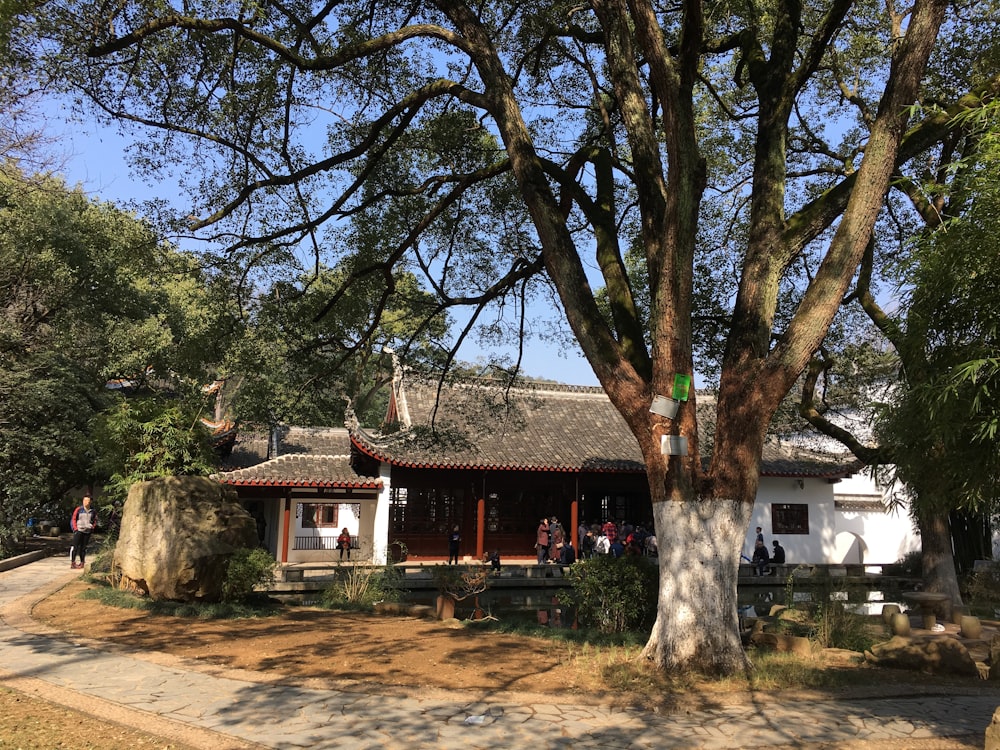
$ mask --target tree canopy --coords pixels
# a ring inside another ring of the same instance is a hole
[[[816,354],[803,388],[802,413],[819,430],[841,441],[881,475],[903,484],[921,533],[927,589],[950,594],[957,605],[961,602],[952,556],[960,540],[953,541],[947,525],[955,511],[987,514],[996,509],[996,440],[988,429],[990,389],[988,372],[979,368],[997,354],[997,313],[992,290],[997,284],[997,255],[990,240],[996,230],[997,106],[993,101],[985,109],[959,114],[952,134],[916,179],[900,179],[896,187],[910,213],[888,236],[901,238],[896,248],[884,237],[874,237],[863,259],[857,285],[844,304],[866,312],[874,334],[868,341],[858,340],[838,351],[824,346]],[[831,400],[850,391],[861,392],[861,399],[849,399],[867,430],[850,429],[827,414]],[[898,291],[891,307],[876,299],[873,277],[879,272],[896,284]],[[879,253],[893,260],[879,268]]]
[[[334,244],[338,223],[357,217],[382,228],[378,251],[344,278],[345,284],[406,269],[437,297],[437,311],[467,306],[489,335],[528,332],[536,322],[527,311],[533,300],[554,299],[605,390],[630,427],[645,457],[657,530],[675,541],[661,557],[659,614],[646,653],[660,665],[726,672],[745,667],[735,609],[738,557],[756,492],[761,451],[771,417],[821,343],[863,258],[893,179],[952,131],[954,112],[977,107],[996,90],[997,80],[974,68],[956,70],[944,87],[927,70],[940,33],[945,46],[972,33],[978,6],[923,0],[906,5],[860,1],[743,3],[592,0],[587,4],[436,1],[397,5],[369,0],[284,4],[197,0],[178,9],[152,0],[127,0],[112,7],[80,0],[61,0],[46,9],[68,77],[109,117],[153,131],[134,160],[152,175],[179,163],[199,166],[184,179],[190,193],[176,228],[224,243],[221,260],[249,269],[307,255],[332,267],[353,248]],[[716,427],[708,466],[700,458],[694,402],[671,423],[648,412],[652,396],[669,392],[675,374],[694,370],[696,292],[718,268],[731,268],[722,290]],[[690,455],[663,458],[659,439],[668,432],[689,437]],[[933,83],[936,98],[914,107]],[[626,264],[627,250],[637,250],[642,262]]]
[[[43,510],[55,514],[60,496],[72,487],[91,484],[100,477],[93,435],[93,419],[111,404],[107,383],[115,381],[139,390],[151,379],[189,379],[201,385],[212,358],[220,355],[212,343],[220,339],[214,323],[203,322],[211,314],[210,283],[195,265],[161,240],[148,224],[111,205],[93,200],[55,178],[28,176],[10,165],[11,174],[0,175],[0,386],[0,449],[2,480],[0,495],[0,545],[5,547],[23,530],[26,519]]]

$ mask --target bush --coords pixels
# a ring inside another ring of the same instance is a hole
[[[923,576],[922,553],[921,549],[906,553],[896,564],[897,569],[902,576],[918,578]]]
[[[114,569],[114,556],[117,540],[105,537],[98,548],[87,555],[90,562],[89,576],[109,578],[112,574]]]
[[[816,616],[814,638],[822,648],[836,648],[862,652],[868,650],[877,641],[876,632],[879,628],[873,627],[870,618],[855,613],[838,601],[828,601],[820,606]]]
[[[255,587],[269,585],[274,582],[274,571],[277,563],[266,550],[259,548],[240,548],[231,557],[228,562],[222,590],[222,600],[226,602],[239,601],[245,601],[254,591]]]
[[[579,620],[603,633],[619,633],[649,625],[655,617],[658,582],[658,569],[643,557],[629,556],[615,559],[609,555],[600,555],[593,558],[575,563],[569,570],[570,590],[559,598],[577,607]]]

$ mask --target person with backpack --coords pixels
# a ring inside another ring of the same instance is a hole
[[[76,569],[81,569],[85,567],[86,550],[90,537],[97,525],[97,510],[91,507],[92,500],[90,495],[85,495],[81,501],[81,505],[76,507],[72,513],[70,525],[74,533],[70,550],[71,568]],[[79,564],[75,561],[79,558]]]
[[[561,565],[571,565],[575,563],[577,559],[576,552],[571,539],[567,539],[563,544],[559,552],[559,560]]]

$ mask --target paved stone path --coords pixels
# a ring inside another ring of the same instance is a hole
[[[921,748],[982,747],[983,733],[1000,701],[1000,694],[984,683],[970,685],[968,693],[837,700],[824,699],[775,701],[767,694],[740,704],[671,713],[654,713],[572,703],[572,695],[562,704],[471,701],[460,693],[391,697],[279,682],[265,675],[227,672],[150,655],[138,655],[102,648],[100,644],[50,632],[29,618],[32,604],[78,575],[61,556],[0,573],[0,684],[60,701],[199,748],[221,750],[313,748],[319,750],[395,747],[474,750],[573,748],[580,750],[702,748]]]

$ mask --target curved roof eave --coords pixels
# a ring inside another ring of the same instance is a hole
[[[318,488],[353,489],[365,489],[380,490],[383,486],[382,481],[357,483],[338,481],[327,482],[318,480],[286,480],[262,478],[240,479],[217,479],[227,486],[262,487]]]

